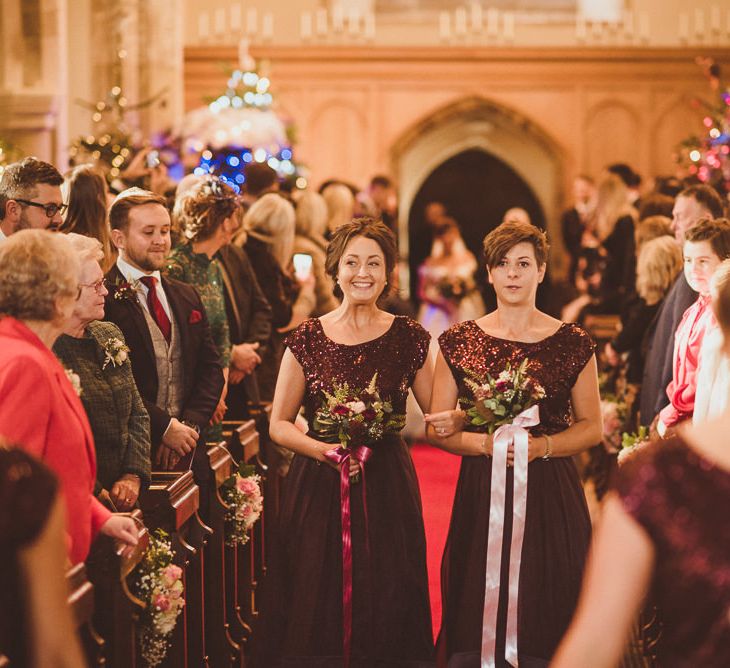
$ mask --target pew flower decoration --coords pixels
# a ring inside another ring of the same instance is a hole
[[[164,660],[169,648],[170,637],[174,629],[185,602],[183,594],[182,569],[173,563],[174,556],[168,534],[161,529],[156,529],[150,536],[149,545],[137,570],[133,588],[134,594],[147,605],[140,615],[138,632],[141,654],[148,666],[154,668]]]
[[[123,341],[116,337],[114,337],[107,340],[103,345],[105,355],[105,359],[101,369],[105,369],[110,363],[113,367],[122,366],[127,361],[130,350]]]
[[[223,499],[228,507],[224,516],[227,521],[226,538],[226,544],[230,546],[243,545],[249,541],[249,531],[260,517],[263,510],[263,496],[260,484],[262,479],[255,472],[255,467],[242,463],[236,472],[223,483],[222,490]]]
[[[405,415],[395,414],[391,403],[382,399],[377,388],[377,374],[375,373],[366,389],[354,390],[346,383],[333,385],[331,392],[323,391],[324,398],[314,417],[313,428],[322,436],[337,442],[344,448],[371,444],[379,440],[387,433],[397,433],[405,426]]]
[[[541,384],[529,375],[529,359],[525,358],[517,367],[513,368],[509,362],[496,378],[487,373],[484,377],[471,370],[466,370],[465,386],[472,392],[472,397],[459,397],[459,404],[465,410],[467,422],[473,426],[482,427],[486,426],[487,433],[492,434],[502,425],[509,424],[521,413],[537,403],[545,397],[545,391]]]
[[[69,381],[77,395],[77,396],[81,396],[83,390],[82,389],[81,383],[79,375],[75,373],[72,369],[65,368],[64,370]]]
[[[636,433],[628,433],[624,432],[622,435],[621,448],[619,451],[617,460],[619,465],[623,464],[631,457],[637,453],[650,442],[647,427],[642,425]]]
[[[622,436],[628,416],[629,410],[628,404],[622,399],[612,394],[605,394],[601,399],[601,407],[603,430],[602,442],[608,453],[616,453],[621,449],[622,443]]]

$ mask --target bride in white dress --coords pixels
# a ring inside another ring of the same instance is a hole
[[[484,305],[474,280],[474,274],[477,268],[476,258],[467,248],[461,236],[457,223],[452,219],[447,219],[435,230],[435,237],[430,256],[424,262],[419,269],[419,298],[421,302],[419,321],[435,340],[444,331],[458,322],[479,318],[484,314]]]

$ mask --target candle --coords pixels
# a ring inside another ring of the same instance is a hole
[[[214,15],[214,31],[216,35],[222,35],[225,30],[225,8],[216,8]]]
[[[333,30],[337,32],[341,32],[344,28],[344,10],[342,5],[338,3],[333,7],[332,14],[332,24]]]
[[[498,34],[498,26],[499,22],[500,14],[499,10],[495,8],[489,8],[487,11],[487,35],[494,37]]]
[[[439,14],[439,33],[441,40],[448,41],[451,37],[451,17],[449,11],[441,11]]]
[[[246,13],[246,33],[249,35],[253,35],[257,32],[258,28],[258,15],[256,7],[250,7]]]
[[[711,15],[710,24],[711,30],[715,33],[721,33],[721,13],[719,5],[712,5],[711,10]]]
[[[274,28],[274,20],[272,12],[267,12],[263,15],[262,24],[262,35],[264,40],[270,40],[273,38]]]
[[[686,43],[689,41],[689,15],[685,12],[680,12],[679,17],[679,23],[678,32],[679,38],[681,42]]]
[[[312,38],[313,31],[312,28],[312,14],[308,11],[303,11],[300,16],[300,36],[303,41],[307,41]]]
[[[705,17],[703,9],[696,8],[694,12],[694,31],[696,36],[701,39],[704,35],[705,29]]]
[[[581,15],[576,16],[576,37],[579,42],[585,42],[587,35],[586,23],[585,18]]]
[[[249,53],[249,39],[244,37],[239,40],[238,51],[238,62],[240,70],[248,71],[254,69],[254,64]]]
[[[479,2],[472,2],[470,15],[471,21],[471,30],[474,32],[481,32],[483,20],[483,16],[482,7]]]
[[[357,36],[360,32],[360,15],[358,11],[354,8],[350,8],[347,14],[347,31],[349,35],[353,37]]]
[[[462,36],[466,34],[467,30],[467,13],[465,7],[459,7],[455,10],[454,17],[454,31],[456,35]]]
[[[634,12],[628,9],[624,12],[623,23],[623,30],[624,34],[627,38],[632,39],[634,35]]]
[[[207,12],[203,10],[200,14],[198,18],[198,35],[200,40],[202,41],[206,40],[209,36],[210,30],[209,20],[209,16]]]
[[[326,35],[328,31],[328,16],[326,8],[321,8],[316,11],[315,17],[316,31],[317,35],[321,37]]]
[[[648,42],[650,37],[650,20],[649,15],[647,11],[641,11],[638,16],[639,22],[639,35],[642,42]]]
[[[503,16],[504,26],[504,37],[506,41],[511,42],[514,40],[515,32],[515,17],[513,12],[505,12]]]
[[[229,22],[231,31],[236,33],[240,31],[241,25],[241,5],[235,2],[230,9],[230,18]]]
[[[364,29],[365,33],[365,38],[370,41],[374,40],[376,34],[375,13],[372,11],[368,11],[365,16],[365,25]]]

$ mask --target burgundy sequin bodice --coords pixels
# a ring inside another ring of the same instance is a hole
[[[570,393],[581,371],[594,352],[595,344],[589,335],[577,325],[563,323],[555,333],[533,344],[502,339],[489,335],[474,321],[466,321],[449,329],[439,337],[441,350],[456,379],[460,398],[472,395],[464,383],[465,371],[470,370],[484,377],[488,373],[495,379],[509,362],[513,368],[521,363],[525,358],[529,359],[529,374],[545,388],[546,396],[539,404],[540,424],[530,430],[533,434],[554,433],[565,430],[571,424],[571,410]]]
[[[716,467],[678,437],[651,446],[621,467],[616,485],[625,510],[639,523],[649,536],[655,550],[655,564],[651,600],[657,605],[664,630],[657,650],[661,666],[730,666],[730,512],[730,472]],[[631,556],[627,554],[627,568],[631,567]]]
[[[286,343],[303,369],[306,381],[304,404],[306,416],[311,425],[312,416],[322,403],[324,390],[331,391],[334,384],[347,383],[352,389],[366,388],[377,371],[377,385],[382,399],[392,402],[394,412],[405,414],[407,394],[417,372],[425,362],[427,356],[430,336],[418,323],[404,316],[396,316],[389,330],[375,339],[354,345],[340,344],[325,336],[320,320],[316,318],[308,320],[301,325],[287,338]]]

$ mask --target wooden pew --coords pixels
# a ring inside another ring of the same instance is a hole
[[[149,528],[162,528],[170,535],[172,547],[176,554],[175,563],[183,569],[184,598],[186,602],[171,639],[171,647],[164,665],[183,668],[209,665],[205,628],[205,561],[204,548],[213,530],[202,522],[197,512],[200,505],[199,487],[194,482],[192,471],[180,472],[153,472],[151,486],[139,497]]]
[[[122,558],[117,555],[113,540],[101,535],[95,542],[85,564],[79,564],[69,572],[68,580],[72,588],[68,599],[81,632],[81,638],[91,666],[128,667],[141,666],[137,638],[136,623],[145,604],[134,596],[129,589],[127,579],[140,562],[149,543],[149,535],[142,521],[142,513],[137,509],[131,514],[139,523],[138,544],[130,558]],[[93,584],[93,600],[90,584],[84,582],[84,569],[88,574],[89,582]],[[93,624],[89,623],[93,609]]]

